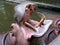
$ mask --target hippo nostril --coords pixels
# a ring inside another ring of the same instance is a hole
[[[9,27],[12,29],[13,29],[13,26]]]

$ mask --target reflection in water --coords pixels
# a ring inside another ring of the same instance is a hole
[[[12,22],[13,24],[14,20],[13,18],[14,10],[13,8],[15,7],[13,6],[17,4],[13,3],[7,3],[3,1],[0,1],[0,33],[2,33],[6,32],[10,30],[10,26]],[[45,14],[47,18],[51,19],[52,18],[57,16],[58,18],[60,15],[60,13],[58,13],[53,11],[42,9],[38,9],[40,10],[36,10],[38,11]],[[38,14],[33,14],[36,15],[31,17],[32,18],[36,18],[34,19],[41,20],[37,17],[39,16],[36,16]]]

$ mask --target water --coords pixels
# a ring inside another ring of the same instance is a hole
[[[13,19],[14,11],[14,5],[15,7],[16,3],[8,3],[4,1],[0,1],[0,33],[4,33],[10,31],[11,29],[10,30],[10,25],[15,22],[14,17]],[[60,13],[59,12],[55,12],[50,10],[44,9],[39,9],[38,11],[46,15],[46,18],[51,19],[54,17],[59,17],[60,15]],[[38,20],[40,20],[38,17],[34,16],[32,17]],[[36,15],[36,14],[35,13],[35,15]]]
[[[60,0],[32,0],[35,1],[45,3],[52,4],[60,6]]]
[[[10,30],[10,26],[13,21],[14,23],[13,16],[13,12],[14,14],[13,9],[13,5],[7,3],[3,1],[0,1],[0,33],[3,33]]]

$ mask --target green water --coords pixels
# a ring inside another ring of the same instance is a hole
[[[13,12],[14,14],[13,9],[13,7],[14,5],[6,3],[5,1],[0,1],[0,33],[3,33],[10,30],[10,26],[12,22],[13,23],[14,22],[13,17]]]
[[[4,1],[0,1],[0,33],[4,33],[11,30],[10,27],[11,24],[15,22],[14,17],[13,19],[14,11],[14,7],[16,4],[17,3],[12,3],[8,2],[10,3]],[[48,18],[51,16],[47,14],[53,14],[55,15],[53,16],[58,15],[60,16],[60,13],[48,10],[43,9],[39,9],[38,11],[46,15],[47,19]],[[38,20],[41,20],[36,16],[31,17]],[[36,15],[36,14],[35,13],[35,15]]]

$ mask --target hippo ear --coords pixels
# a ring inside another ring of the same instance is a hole
[[[31,4],[30,4],[25,7],[29,9],[31,8]]]

